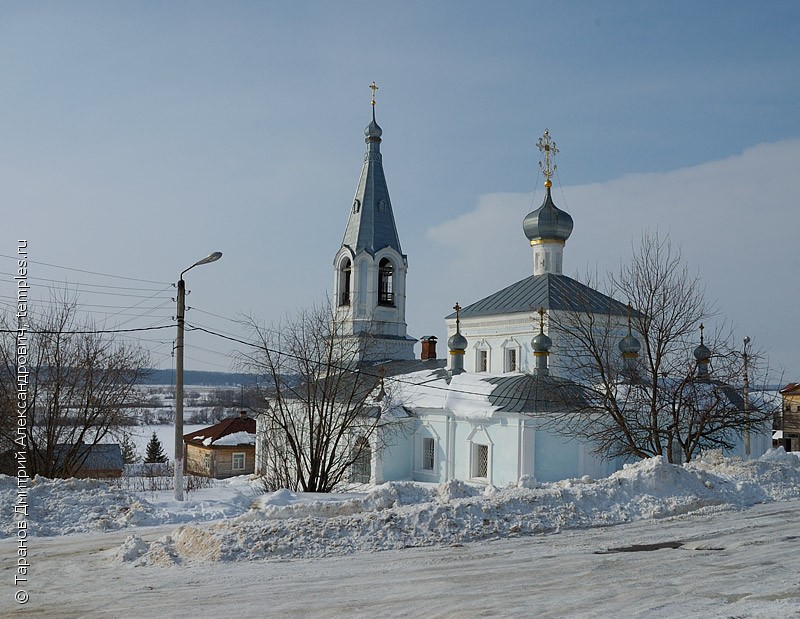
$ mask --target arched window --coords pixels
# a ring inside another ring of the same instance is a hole
[[[351,283],[351,274],[352,268],[349,258],[345,258],[340,267],[339,282],[339,305],[342,306],[350,305]]]
[[[391,262],[386,257],[379,262],[379,285],[378,289],[379,293],[378,304],[386,306],[394,306],[393,279],[393,267]]]

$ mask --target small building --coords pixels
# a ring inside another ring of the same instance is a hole
[[[56,445],[54,454],[57,465],[55,470],[61,470],[60,477],[92,478],[98,479],[122,477],[124,469],[124,460],[120,444],[77,444],[60,444]]]
[[[780,390],[781,400],[781,409],[780,426],[777,430],[775,438],[778,446],[783,446],[786,451],[800,451],[800,383],[790,383]]]
[[[212,426],[184,435],[185,455],[184,460],[186,473],[219,479],[255,473],[255,455],[256,421],[243,411],[238,416],[226,419]]]

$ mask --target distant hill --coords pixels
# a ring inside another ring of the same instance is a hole
[[[249,385],[255,383],[255,377],[249,374],[207,371],[186,370],[184,373],[184,384],[189,385],[212,386],[230,386]],[[148,375],[138,384],[147,385],[167,385],[174,384],[175,380],[175,372],[171,369],[167,370],[161,369],[150,369]]]

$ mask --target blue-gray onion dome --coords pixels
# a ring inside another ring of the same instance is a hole
[[[462,351],[466,350],[468,343],[465,337],[458,331],[448,339],[448,349],[452,351],[453,350],[457,350]]]
[[[706,361],[710,359],[711,355],[711,350],[702,343],[694,350],[694,356],[697,361]]]
[[[569,214],[555,206],[552,200],[550,188],[548,186],[543,204],[537,209],[528,214],[523,221],[523,230],[529,241],[546,240],[567,241],[573,229],[573,220]]]
[[[551,338],[542,332],[541,332],[532,338],[531,343],[534,352],[548,352],[552,346],[552,342]]]
[[[618,349],[623,355],[628,354],[638,354],[641,347],[639,340],[634,336],[630,333],[621,340],[618,345]]]
[[[382,130],[375,120],[372,120],[369,125],[365,128],[364,132],[367,138],[380,138],[382,135]]]

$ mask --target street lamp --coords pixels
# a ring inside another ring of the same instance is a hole
[[[222,252],[213,252],[181,272],[178,283],[177,306],[176,372],[175,440],[174,461],[174,496],[177,501],[183,501],[183,457],[184,453],[183,442],[184,352],[184,327],[185,305],[185,283],[183,277],[186,272],[197,266],[217,261],[222,257]]]
[[[743,359],[744,378],[743,383],[744,406],[745,424],[746,422],[744,439],[745,443],[745,459],[749,459],[751,453],[750,440],[749,409],[749,387],[748,364],[748,349],[750,342],[750,338],[746,335],[743,340],[743,351],[742,355]]]

